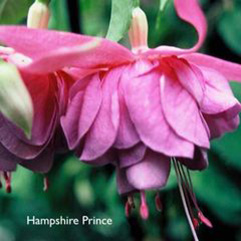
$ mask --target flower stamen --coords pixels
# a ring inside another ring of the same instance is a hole
[[[198,237],[197,236],[193,222],[193,218],[192,220],[191,218],[187,204],[183,189],[181,177],[181,175],[178,168],[177,160],[174,158],[172,158],[173,161],[176,174],[178,185],[181,197],[183,205],[189,224],[190,227],[193,235],[193,237],[195,241],[199,241]]]
[[[163,207],[159,193],[157,191],[155,198],[155,202],[156,210],[160,212],[163,210]]]
[[[145,220],[148,219],[149,215],[149,211],[148,206],[146,202],[146,196],[145,191],[141,191],[140,193],[141,197],[140,214],[141,217],[143,217],[141,218]]]
[[[49,180],[47,176],[45,176],[43,180],[44,188],[43,186],[43,191],[46,192],[48,191],[49,187]]]
[[[11,193],[12,190],[11,185],[11,173],[9,172],[4,171],[3,174],[3,176],[5,180],[5,188],[7,193]]]

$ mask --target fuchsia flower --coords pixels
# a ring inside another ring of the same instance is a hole
[[[67,66],[72,66],[85,67],[88,61],[91,68],[93,61],[102,62],[103,57],[107,59],[108,65],[114,58],[117,62],[119,57],[115,57],[112,44],[104,42],[97,52],[96,56],[88,56],[88,50],[95,48],[98,44],[99,40],[88,37],[65,33],[61,33],[53,31],[31,29],[24,27],[8,27],[0,26],[0,41],[12,48],[1,48],[0,57],[8,62],[14,63],[18,68],[22,78],[32,98],[34,109],[34,118],[33,123],[32,136],[30,140],[27,139],[22,131],[1,115],[0,116],[0,170],[4,172],[4,176],[8,187],[10,186],[10,172],[15,170],[18,163],[36,172],[45,173],[49,171],[53,163],[54,153],[67,150],[66,142],[60,124],[60,118],[65,112],[68,99],[69,88],[73,84],[74,79],[68,72],[68,68],[64,69]],[[124,55],[120,63],[127,58]],[[121,50],[123,48],[118,46]]]
[[[200,221],[211,227],[211,223],[202,213],[197,204],[189,176],[188,169],[201,170],[208,166],[207,151],[210,146],[210,140],[238,127],[239,121],[240,103],[233,95],[227,79],[241,81],[241,66],[205,55],[193,53],[203,44],[206,33],[206,22],[202,12],[196,1],[184,1],[176,0],[175,5],[178,15],[184,20],[192,24],[198,32],[199,40],[193,48],[185,50],[167,46],[162,46],[152,50],[147,47],[146,20],[139,8],[134,11],[134,17],[130,33],[130,38],[133,49],[128,62],[121,65],[114,62],[108,65],[95,66],[94,70],[78,81],[71,88],[67,113],[61,122],[70,148],[75,150],[81,160],[91,164],[100,164],[113,163],[117,168],[117,178],[119,193],[124,194],[130,194],[125,208],[128,216],[133,205],[132,193],[139,190],[141,194],[140,214],[144,219],[148,217],[148,210],[144,190],[151,189],[159,189],[165,185],[169,174],[171,161],[173,161],[182,197],[189,222],[196,241],[197,237],[194,229]],[[157,208],[160,209],[160,201],[157,194],[156,200]],[[123,49],[122,54],[116,51],[116,55],[122,57],[127,51]],[[197,216],[196,218],[192,206],[196,209]],[[187,171],[184,169],[183,165],[187,167]]]
[[[171,161],[173,161],[180,189],[190,225],[197,240],[193,225],[201,221],[211,226],[210,222],[204,217],[197,204],[188,175],[183,165],[189,169],[200,170],[208,166],[207,153],[210,146],[210,140],[236,128],[239,123],[240,104],[233,95],[227,80],[241,81],[241,66],[237,64],[194,52],[203,44],[206,33],[206,23],[205,18],[196,0],[175,0],[175,7],[180,18],[192,24],[197,31],[199,39],[196,45],[190,49],[183,49],[167,46],[163,46],[150,50],[147,45],[147,27],[146,19],[140,9],[134,10],[134,17],[130,33],[130,38],[133,49],[131,51],[120,45],[101,38],[99,45],[93,50],[83,51],[81,45],[92,41],[96,38],[47,30],[35,30],[22,27],[0,27],[0,41],[33,61],[20,69],[33,98],[36,111],[40,113],[35,118],[33,136],[30,142],[24,138],[18,130],[13,133],[9,123],[4,122],[0,131],[0,141],[5,151],[23,159],[32,159],[40,156],[47,151],[53,152],[54,138],[60,119],[70,149],[75,151],[82,161],[92,164],[104,164],[111,163],[116,165],[118,187],[120,194],[129,194],[126,210],[128,215],[133,205],[131,193],[135,191],[141,191],[141,203],[140,212],[143,218],[148,218],[148,209],[145,198],[145,189],[159,189],[165,185],[169,174]],[[196,207],[198,217],[194,216],[191,205],[186,206],[186,199]],[[34,161],[35,165],[42,165],[42,161]],[[156,201],[160,210],[160,201],[157,195]],[[23,165],[34,163],[26,160]]]
[[[67,147],[63,138],[62,131],[59,124],[59,120],[67,102],[67,93],[69,88],[73,81],[71,77],[68,74],[61,70],[54,73],[29,72],[27,67],[22,63],[32,61],[28,58],[33,56],[30,54],[27,58],[22,54],[14,52],[5,57],[5,60],[13,63],[18,66],[22,78],[32,98],[34,109],[34,115],[31,139],[27,139],[22,130],[19,129],[2,115],[0,117],[0,153],[1,151],[0,161],[1,171],[8,172],[14,171],[16,169],[16,165],[19,164],[36,172],[45,173],[49,171],[52,165],[55,152]],[[10,173],[6,173],[4,177],[10,177]],[[15,41],[18,41],[16,37]]]

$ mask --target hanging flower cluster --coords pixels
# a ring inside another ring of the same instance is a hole
[[[210,147],[210,140],[236,129],[239,123],[240,104],[231,91],[228,80],[241,81],[241,65],[197,53],[206,36],[206,20],[196,0],[175,0],[175,8],[179,17],[193,26],[198,34],[198,42],[192,49],[184,49],[168,46],[161,46],[151,50],[147,44],[148,25],[145,15],[140,8],[134,9],[132,22],[129,34],[132,50],[126,48],[109,40],[68,33],[15,26],[0,26],[0,41],[14,50],[1,56],[8,62],[14,63],[18,68],[22,78],[32,98],[34,109],[33,127],[31,139],[27,139],[22,131],[4,117],[0,115],[0,166],[8,183],[10,178],[9,172],[13,171],[18,163],[36,172],[45,173],[49,171],[53,163],[54,153],[61,151],[74,150],[81,161],[96,165],[112,164],[116,166],[118,190],[120,194],[127,194],[126,212],[128,216],[134,206],[132,194],[137,191],[141,193],[140,215],[145,219],[149,216],[144,190],[152,189],[157,190],[165,186],[169,175],[171,162],[173,162],[184,206],[195,240],[198,240],[194,229],[200,221],[211,227],[212,225],[199,208],[192,187],[189,170],[202,170],[208,166],[207,151]],[[155,201],[158,209],[162,206],[157,192]]]

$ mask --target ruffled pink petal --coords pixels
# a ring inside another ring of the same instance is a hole
[[[137,133],[134,125],[131,120],[125,103],[124,102],[123,98],[121,96],[120,101],[120,122],[118,132],[114,146],[115,147],[119,149],[129,148],[132,147],[140,141],[140,139]]]
[[[231,132],[238,128],[240,121],[240,119],[238,115],[230,119],[231,118],[227,118],[227,114],[226,116],[224,112],[223,114],[215,115],[206,115],[205,113],[204,117],[209,127],[211,134],[211,139],[220,137],[224,134],[228,132]]]
[[[171,127],[167,123],[164,116],[161,104],[160,87],[160,75],[157,71],[153,71],[150,73],[130,80],[128,85],[126,85],[125,90],[125,98],[129,112],[131,118],[142,141],[149,147],[153,150],[164,154],[168,156],[180,156],[193,158],[194,145],[175,134]]]
[[[178,158],[178,162],[179,161],[189,169],[194,170],[202,170],[208,167],[209,161],[208,163],[208,159],[207,150],[200,148],[196,147],[193,159],[182,158]]]
[[[6,124],[7,120],[3,117],[0,114],[0,142],[8,151],[17,156],[20,158],[29,159],[35,158],[36,156],[40,154],[45,147],[45,145],[40,146],[36,146],[28,144],[16,136],[16,132],[14,128],[11,128]]]
[[[154,62],[154,64],[149,61],[145,60],[139,60],[134,63],[135,64],[130,65],[126,68],[124,73],[122,75],[121,81],[119,85],[119,89],[118,94],[119,92],[120,110],[120,122],[117,137],[114,146],[117,148],[122,149],[126,149],[132,147],[138,143],[139,141],[140,143],[140,138],[130,117],[130,115],[127,108],[124,97],[124,92],[125,86],[129,84],[130,80],[135,77],[146,74],[153,70],[157,65]]]
[[[15,156],[12,154],[0,144],[0,171],[15,171],[16,169],[17,164],[17,160],[16,156]]]
[[[49,172],[53,164],[54,158],[54,149],[51,143],[50,145],[46,147],[44,151],[39,155],[36,158],[28,160],[21,160],[21,162],[19,164],[33,171],[34,172],[41,173],[45,173]]]
[[[97,116],[96,117],[94,122],[87,134],[86,134],[83,152],[80,158],[82,160],[89,161],[97,158],[104,154],[114,143],[116,138],[119,125],[120,112],[119,111],[118,85],[120,77],[124,69],[120,67],[112,70],[106,74],[106,75],[102,80],[102,94],[103,96],[101,106]]]
[[[207,68],[202,68],[202,72],[204,76],[206,84],[205,96],[200,106],[202,112],[208,114],[217,114],[225,111],[230,112],[233,118],[241,109],[241,107],[238,100],[234,97],[231,89],[228,82],[221,74],[214,70]]]
[[[96,159],[89,161],[82,161],[82,162],[95,166],[103,166],[109,164],[111,164],[116,165],[116,164],[118,160],[118,159],[117,155],[116,150],[111,148],[112,149],[110,149],[105,153]],[[78,152],[76,152],[76,153],[79,158]]]
[[[146,152],[146,146],[141,143],[139,143],[133,147],[128,149],[118,150],[119,162],[119,167],[122,168],[130,166],[135,164],[139,162],[143,159]]]
[[[81,139],[87,132],[94,121],[97,114],[99,110],[101,103],[102,96],[101,94],[100,79],[98,74],[88,77],[79,81],[73,86],[74,90],[76,87],[78,90],[77,94],[71,99],[65,116],[61,118],[61,124],[63,128],[70,149],[74,149],[78,144]]]
[[[85,50],[83,45],[91,42],[97,38],[87,36],[64,32],[50,30],[30,29],[25,27],[15,26],[11,27],[3,26],[0,29],[0,41],[13,48],[17,51],[33,59],[33,63],[29,65],[28,70],[37,73],[46,73],[51,72],[67,67],[92,68],[107,66],[114,66],[133,61],[134,60],[134,56],[131,51],[118,44],[105,39],[98,39],[101,41],[95,49]]]
[[[148,150],[145,156],[142,161],[138,163],[127,168],[126,173],[127,179],[130,184],[135,188],[140,190],[153,189],[157,189],[162,187],[165,186],[168,177],[170,172],[170,162],[169,158],[165,156],[155,152]]]
[[[75,81],[69,74],[63,71],[59,71],[54,73],[57,75],[58,80],[57,82],[58,94],[57,99],[58,97],[58,105],[59,109],[58,111],[61,116],[65,114],[66,112],[69,97],[69,93],[71,88]]]
[[[130,118],[130,116],[127,108],[126,105],[123,94],[123,87],[120,82],[119,92],[120,114],[120,121],[117,135],[116,140],[114,144],[115,147],[120,149],[124,149],[132,147],[140,141],[140,139],[135,128],[135,127]]]
[[[205,126],[201,117],[201,113],[199,109],[197,104],[191,95],[179,84],[177,79],[166,76],[162,76],[160,81],[161,85],[161,96],[163,111],[168,122],[178,135],[193,143],[197,145],[205,148],[209,148],[209,138]]]
[[[241,65],[239,64],[234,63],[210,56],[198,53],[193,53],[191,54],[183,55],[182,57],[196,64],[201,67],[201,66],[216,70],[218,72],[223,75],[223,76],[229,80],[241,82]]]
[[[192,65],[192,66],[187,62],[182,59],[178,59],[173,57],[172,58],[168,58],[167,61],[169,64],[174,70],[177,76],[179,81],[184,88],[193,96],[198,103],[202,101],[204,94],[205,87],[205,83],[203,78],[202,73],[197,67]]]
[[[135,189],[128,181],[126,175],[126,169],[122,168],[122,169],[117,167],[116,170],[116,174],[117,184],[118,192],[120,195],[125,194],[126,194],[136,191],[136,187]]]

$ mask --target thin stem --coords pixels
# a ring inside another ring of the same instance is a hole
[[[37,0],[35,1],[43,3],[47,5],[50,3],[50,0]]]
[[[139,7],[140,5],[140,0],[133,0],[133,8]]]
[[[189,214],[187,205],[185,199],[185,198],[181,184],[181,182],[179,174],[177,167],[176,159],[174,158],[173,157],[173,161],[176,174],[178,180],[178,184],[181,197],[182,201],[186,216],[188,220],[193,236],[195,241],[199,241],[199,240],[195,231],[195,229],[192,222],[191,218]]]

